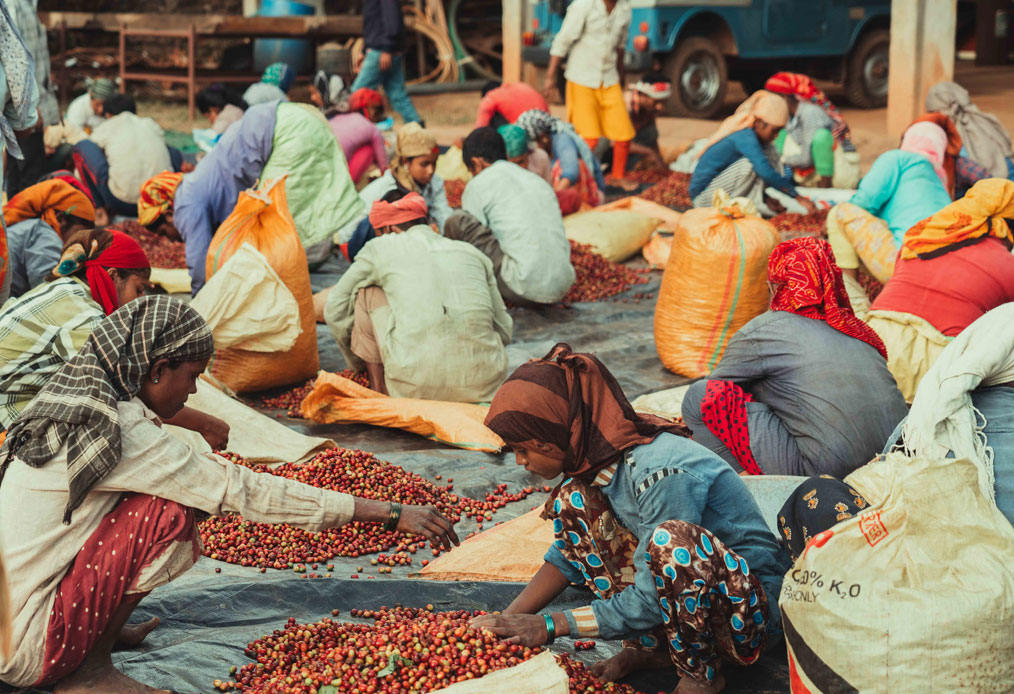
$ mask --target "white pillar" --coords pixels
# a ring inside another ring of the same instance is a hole
[[[521,81],[521,54],[523,14],[524,4],[523,0],[502,0],[502,61],[503,67],[502,80],[507,83]]]
[[[939,82],[953,80],[956,25],[956,0],[892,0],[889,86],[887,120],[887,129],[890,134],[899,136],[912,121],[924,111],[925,97],[930,87]]]

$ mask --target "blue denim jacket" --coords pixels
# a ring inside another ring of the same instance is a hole
[[[592,601],[591,607],[598,624],[598,636],[609,639],[649,631],[662,623],[655,582],[645,559],[645,551],[656,527],[664,521],[681,520],[706,528],[731,549],[745,559],[767,593],[770,618],[769,631],[780,632],[780,615],[777,604],[783,577],[789,566],[788,558],[765,522],[757,504],[741,478],[719,456],[689,439],[664,432],[651,443],[631,449],[628,462],[618,462],[611,481],[601,488],[619,522],[640,540],[635,555],[635,583],[611,598]],[[544,557],[575,584],[584,584],[583,578],[554,544]],[[573,615],[567,612],[572,634],[579,634]]]

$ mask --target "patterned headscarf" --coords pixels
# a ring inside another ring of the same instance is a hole
[[[839,332],[867,343],[874,348],[886,359],[887,355],[886,347],[880,337],[864,322],[855,316],[849,300],[840,269],[836,264],[830,244],[826,240],[809,237],[803,237],[783,242],[774,248],[769,258],[769,281],[777,287],[771,303],[772,310],[789,312],[815,320],[823,321]]]
[[[17,29],[5,3],[0,3],[0,58],[6,78],[7,85],[9,110],[5,104],[0,105],[0,129],[8,154],[19,160],[24,158],[21,149],[8,118],[12,118],[17,123],[29,124],[33,112],[37,109],[38,95],[32,91],[35,84],[35,70],[34,61]]]
[[[982,112],[971,101],[967,90],[952,81],[935,84],[929,91],[926,98],[926,110],[944,113],[951,119],[964,142],[971,159],[987,168],[992,176],[1000,178],[1008,178],[1007,159],[1014,154],[1010,134],[999,119],[995,115]]]
[[[946,147],[943,159],[943,169],[946,175],[945,186],[953,198],[955,190],[955,178],[956,160],[960,156],[963,146],[963,140],[950,118],[942,113],[932,112],[923,114],[916,118],[912,125],[924,122],[935,124],[943,130],[946,136]]]
[[[30,219],[40,219],[52,228],[62,237],[63,233],[61,221],[65,213],[93,223],[95,219],[95,209],[89,197],[75,187],[63,180],[51,179],[26,188],[13,197],[3,208],[4,220],[8,226]]]
[[[544,111],[532,109],[521,114],[514,124],[525,130],[529,137],[533,141],[546,134],[564,134],[571,138],[578,150],[580,158],[591,175],[599,169],[593,153],[587,143],[577,134],[572,125],[561,120]]]
[[[182,180],[183,173],[164,172],[151,178],[143,184],[138,201],[138,218],[141,225],[148,226],[172,209],[175,192]]]
[[[284,62],[278,62],[270,65],[266,68],[260,81],[279,87],[282,91],[287,93],[290,89],[295,79],[296,74],[294,70]]]
[[[107,269],[136,270],[151,268],[150,262],[140,244],[133,238],[121,231],[109,229],[79,232],[67,240],[58,265],[52,272],[50,279],[83,274],[88,283],[92,297],[103,309],[108,316],[119,308],[119,296],[114,282]]]
[[[408,160],[415,157],[426,156],[439,151],[436,139],[433,135],[417,123],[413,122],[402,126],[397,133],[396,144],[396,151],[397,155],[391,166],[392,174],[397,182],[408,191],[421,192],[420,187],[413,178],[408,169]]]
[[[901,257],[905,259],[937,257],[989,237],[999,238],[1009,249],[1014,243],[1014,239],[1007,219],[1014,217],[1014,182],[1004,179],[991,178],[976,182],[963,197],[953,202],[928,218],[919,222],[907,231],[902,242]]]
[[[340,75],[328,73],[320,69],[314,76],[313,85],[322,99],[321,111],[329,118],[337,113],[342,113],[349,110],[349,94],[344,81]]]
[[[88,338],[81,350],[52,377],[10,428],[2,452],[5,456],[4,469],[14,455],[31,467],[40,467],[52,458],[66,442],[67,454],[69,497],[63,522],[69,523],[73,512],[96,484],[106,477],[120,462],[121,434],[116,404],[136,396],[152,365],[163,357],[175,362],[208,360],[214,351],[213,335],[202,317],[184,302],[162,295],[142,297],[122,307],[102,321]]]
[[[349,110],[353,112],[360,112],[366,114],[366,109],[370,107],[383,106],[384,104],[383,98],[380,93],[372,89],[366,88],[362,88],[355,91],[351,96],[349,100]]]
[[[504,141],[506,149],[506,154],[509,160],[520,156],[528,152],[528,135],[524,129],[516,125],[507,124],[500,127],[497,131]]]
[[[786,72],[779,72],[768,79],[764,86],[764,90],[783,95],[794,95],[801,100],[810,102],[820,107],[834,122],[832,133],[836,142],[846,142],[850,140],[850,130],[841,114],[822,90],[816,87],[811,78],[803,74]]]
[[[106,78],[100,78],[93,80],[89,80],[87,84],[88,93],[93,98],[103,101],[117,93],[117,87],[113,80]]]
[[[494,396],[484,423],[513,448],[535,448],[536,443],[550,447],[554,455],[563,457],[564,474],[589,478],[618,460],[624,450],[653,441],[659,434],[666,432],[689,438],[689,429],[654,416],[635,413],[614,377],[598,359],[590,354],[574,354],[568,344],[559,343],[542,360],[532,360],[516,369]]]

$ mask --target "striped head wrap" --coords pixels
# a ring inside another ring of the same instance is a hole
[[[140,223],[145,226],[149,226],[172,209],[175,192],[182,180],[184,174],[167,171],[154,176],[143,184],[138,201],[138,218]]]
[[[211,332],[203,318],[187,304],[164,295],[140,297],[119,309],[99,323],[80,351],[53,376],[9,429],[2,451],[5,455],[4,470],[14,454],[31,467],[40,467],[55,456],[65,442],[68,447],[67,457],[69,496],[64,522],[69,523],[73,511],[80,505],[91,489],[117,466],[121,453],[121,435],[116,404],[136,396],[152,365],[163,357],[173,362],[204,361],[212,356],[214,346]]]
[[[542,360],[532,360],[516,369],[493,398],[485,423],[512,448],[535,448],[536,444],[550,447],[554,456],[564,458],[564,474],[574,477],[590,478],[619,459],[621,453],[629,448],[651,442],[660,434],[666,432],[689,438],[690,431],[685,427],[654,416],[635,413],[615,378],[597,358],[590,354],[574,354],[568,344],[559,343]]]
[[[925,259],[939,256],[990,237],[998,238],[1010,249],[1014,243],[1014,239],[1007,219],[1014,217],[1014,182],[1004,179],[990,178],[976,182],[963,197],[948,205],[930,217],[919,222],[907,231],[902,242],[901,257],[905,259],[921,258]]]
[[[774,248],[769,258],[769,281],[777,287],[771,302],[771,310],[789,312],[815,320],[824,321],[831,327],[844,334],[867,343],[887,359],[887,350],[881,338],[863,321],[856,317],[850,303],[840,269],[836,264],[830,245],[826,240],[809,237],[803,237],[783,242]]]

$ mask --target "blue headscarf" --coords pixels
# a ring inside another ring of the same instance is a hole
[[[263,73],[261,81],[265,83],[274,85],[280,88],[283,92],[287,93],[291,88],[294,82],[296,75],[295,71],[285,63],[281,62],[277,62],[268,66]]]

